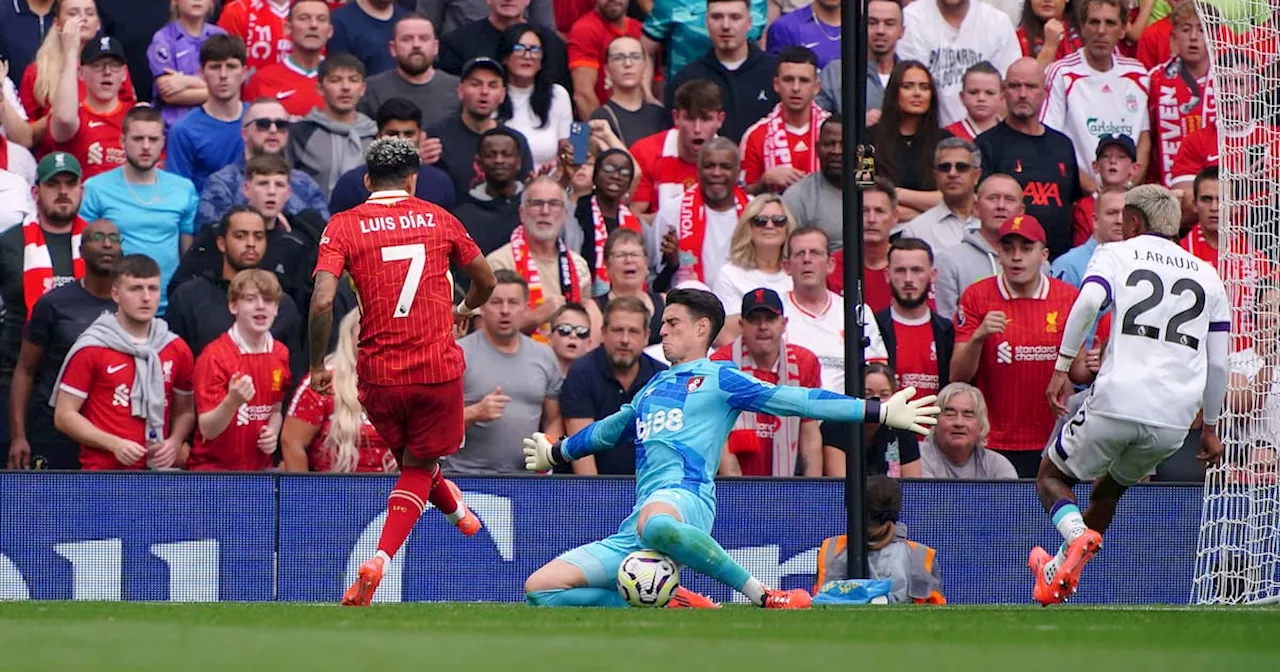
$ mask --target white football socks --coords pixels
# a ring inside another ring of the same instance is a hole
[[[750,578],[744,586],[741,591],[751,602],[757,606],[763,607],[766,590],[764,586],[756,578]]]
[[[1083,520],[1082,515],[1077,511],[1073,511],[1064,514],[1055,524],[1056,527],[1065,540],[1066,546],[1071,543],[1088,529]]]
[[[459,500],[457,509],[451,513],[444,514],[449,523],[455,525],[465,517],[465,509],[461,501]]]

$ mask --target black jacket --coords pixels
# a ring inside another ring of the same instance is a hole
[[[729,71],[718,61],[713,50],[709,51],[698,60],[691,63],[675,75],[672,82],[665,89],[665,107],[669,110],[675,110],[674,93],[681,84],[693,79],[707,79],[716,83],[722,91],[725,118],[718,134],[737,143],[748,128],[765,117],[779,101],[773,87],[773,80],[776,73],[777,60],[749,42],[747,60],[737,70]]]
[[[439,39],[439,53],[435,63],[436,67],[450,74],[460,77],[462,66],[471,58],[486,57],[498,60],[498,49],[503,31],[497,30],[487,17],[459,27]],[[543,44],[543,64],[552,82],[560,84],[572,95],[573,89],[569,70],[566,44],[555,32],[534,24],[534,28]]]
[[[303,310],[309,305],[312,283],[311,274],[315,266],[319,242],[325,223],[321,215],[312,209],[287,216],[293,231],[287,232],[276,225],[268,229],[266,246],[258,267],[275,272],[285,293],[290,296],[297,307]],[[202,229],[191,246],[181,259],[179,267],[169,283],[168,292],[171,297],[179,286],[194,277],[202,276],[217,277],[221,275],[223,256],[216,246],[217,226],[207,226]]]
[[[935,313],[931,313],[931,324],[936,348],[939,378],[938,389],[944,388],[949,382],[949,368],[954,350],[955,334],[952,322]],[[896,336],[890,307],[874,314],[888,354],[888,365],[897,372]]]

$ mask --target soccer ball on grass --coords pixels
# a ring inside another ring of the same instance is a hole
[[[670,600],[679,584],[679,569],[675,562],[663,554],[650,550],[642,550],[629,554],[619,566],[617,577],[617,588],[622,597],[631,605],[637,607],[664,607]]]

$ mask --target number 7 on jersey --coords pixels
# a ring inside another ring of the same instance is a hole
[[[393,318],[403,318],[408,316],[421,281],[425,266],[425,247],[422,243],[381,247],[381,257],[383,262],[398,261],[409,261],[410,263],[400,291]]]

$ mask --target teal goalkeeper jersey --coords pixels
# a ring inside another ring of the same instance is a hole
[[[565,441],[561,448],[564,458],[571,460],[612,448],[620,440],[633,439],[636,452],[637,506],[657,490],[676,488],[694,492],[715,511],[715,479],[725,441],[740,412],[751,411],[777,416],[793,416],[845,422],[863,422],[866,408],[863,401],[819,389],[767,384],[741,371],[733,363],[702,358],[676,366],[656,374],[634,399],[612,415],[593,423]]]

